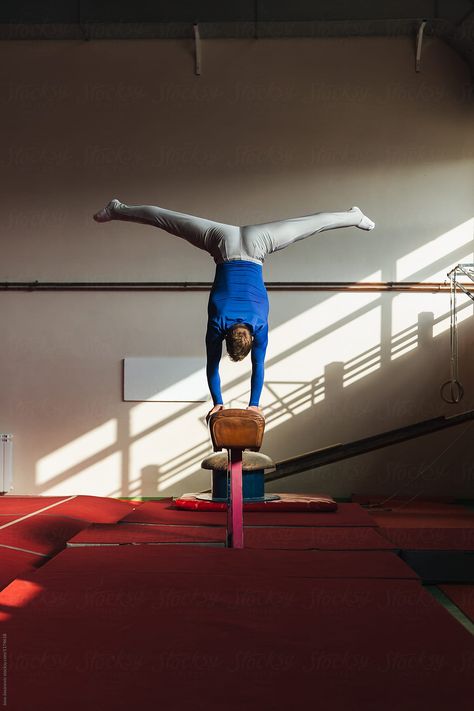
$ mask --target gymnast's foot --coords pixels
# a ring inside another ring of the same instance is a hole
[[[97,222],[101,223],[113,220],[115,216],[115,211],[122,203],[117,199],[112,199],[106,206],[93,215],[93,219]]]
[[[360,216],[360,221],[356,225],[358,228],[369,231],[375,228],[375,223],[362,213],[359,207],[355,206],[350,209],[350,212],[353,212]]]

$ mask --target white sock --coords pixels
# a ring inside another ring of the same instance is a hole
[[[357,212],[360,216],[360,221],[356,226],[360,229],[369,231],[375,228],[375,223],[371,220],[361,211],[359,207],[355,206],[350,209],[350,212]]]

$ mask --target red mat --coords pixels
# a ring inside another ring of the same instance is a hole
[[[111,525],[107,524],[95,524],[82,531],[69,540],[68,547],[91,545],[117,545],[154,543],[158,544],[167,543],[217,543],[224,544],[226,540],[226,529],[221,527],[162,526],[156,525],[145,526],[140,524],[129,524],[125,526],[120,524]]]
[[[45,562],[45,558],[33,554],[6,548],[0,548],[0,589],[4,588],[17,578],[30,573]]]
[[[383,503],[387,506],[394,506],[404,504],[416,508],[433,508],[442,507],[447,504],[455,504],[455,497],[449,496],[444,496],[424,498],[420,497],[413,499],[409,497],[385,495],[357,494],[353,494],[351,500],[363,505],[372,504],[379,504]],[[387,501],[388,497],[391,500]]]
[[[397,548],[409,550],[455,550],[474,551],[474,528],[384,528],[380,529],[381,534],[394,544]]]
[[[0,497],[0,514],[13,514],[24,515],[35,511],[68,498],[64,496],[54,497],[30,496],[16,496],[8,494]]]
[[[20,520],[16,517],[1,517],[0,522],[0,545],[8,545],[49,556],[53,555],[63,549],[70,538],[87,526],[87,522],[78,519],[55,515],[38,514],[29,518]],[[5,528],[1,528],[8,520],[17,522]]]
[[[67,548],[47,563],[51,575],[58,569],[70,569],[73,577],[83,564],[85,568],[99,560],[103,560],[104,574],[122,576],[132,565],[153,565],[154,572],[217,575],[235,575],[245,577],[263,576],[321,578],[362,578],[417,579],[416,573],[394,553],[387,551],[326,551],[226,549],[220,547],[198,546],[123,546],[99,546]]]
[[[0,532],[5,524],[11,523],[13,521],[17,521],[21,518],[22,518],[20,515],[16,514],[2,514],[4,515],[0,515]]]
[[[447,584],[438,586],[454,603],[473,623],[474,621],[474,585],[464,584]]]
[[[11,621],[3,626],[8,638],[8,705],[10,709],[46,708],[50,711],[82,711],[86,708],[115,711],[147,709],[230,711],[269,709],[279,711],[322,704],[332,711],[364,709],[390,711],[429,709],[433,711],[472,711],[472,669],[467,662],[474,653],[474,640],[417,582],[377,580],[310,580],[280,577],[276,565],[272,577],[227,575],[212,578],[205,574],[182,575],[157,571],[157,560],[175,559],[188,551],[142,546],[137,548],[81,549],[64,551],[35,574],[35,584],[44,590],[14,610]],[[13,583],[3,595],[3,604],[13,606],[24,597],[24,584]],[[213,554],[230,552],[207,548]],[[278,553],[278,558],[294,555]]]
[[[280,494],[278,500],[263,502],[250,502],[244,503],[243,510],[246,511],[271,513],[292,512],[306,512],[310,511],[327,512],[332,512],[337,510],[338,506],[337,502],[329,496],[325,495],[307,495],[285,494]],[[227,504],[223,502],[216,502],[199,499],[196,494],[186,494],[173,501],[175,508],[184,510],[197,511],[227,511]]]
[[[365,527],[331,527],[245,527],[244,544],[245,548],[295,550],[316,549],[323,550],[394,550],[395,546],[379,534],[373,528]]]
[[[347,503],[339,505],[337,511],[329,513],[320,512],[316,513],[273,513],[269,511],[264,513],[247,512],[244,516],[244,524],[250,526],[376,526],[374,520],[357,504]],[[227,516],[225,512],[185,511],[174,509],[170,499],[156,502],[148,502],[122,519],[121,523],[163,524],[180,525],[226,525]]]
[[[44,515],[65,516],[82,519],[89,522],[114,523],[128,514],[137,504],[117,500],[112,498],[89,496],[76,496],[68,501],[69,497],[30,497],[6,495],[0,498],[0,514],[17,514],[22,515],[34,512],[58,502],[64,502],[48,510]]]
[[[77,496],[76,498],[63,504],[51,510],[50,514],[68,516],[81,519],[93,523],[115,523],[120,520],[138,505],[136,503],[120,501],[110,498],[90,496]]]
[[[441,509],[433,510],[412,510],[407,507],[385,512],[384,511],[370,510],[370,515],[379,527],[390,528],[447,528],[474,527],[474,513],[469,512],[465,507],[447,505]]]
[[[397,547],[381,536],[372,528],[358,527],[351,529],[347,527],[320,527],[316,528],[302,527],[249,527],[245,529],[244,548],[298,550],[310,549],[333,550],[393,550]],[[115,525],[91,525],[69,541],[67,546],[86,545],[110,545],[150,543],[195,543],[206,542],[225,543],[226,532],[224,527],[206,527],[129,524],[125,525],[120,523]]]

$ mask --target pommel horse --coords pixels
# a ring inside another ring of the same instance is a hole
[[[226,409],[212,415],[209,420],[209,427],[214,451],[228,449],[228,477],[230,474],[230,483],[229,502],[227,508],[227,547],[234,548],[243,548],[244,543],[243,522],[242,464],[243,450],[259,451],[262,443],[265,426],[265,418],[256,411],[243,409]]]

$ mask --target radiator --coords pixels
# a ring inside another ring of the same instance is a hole
[[[13,487],[13,434],[0,434],[0,494],[8,493]]]

